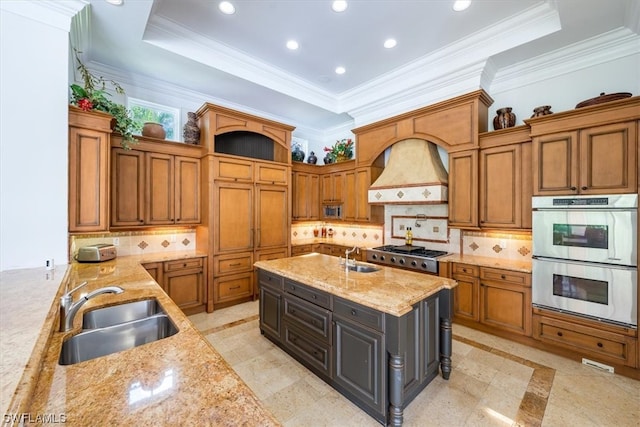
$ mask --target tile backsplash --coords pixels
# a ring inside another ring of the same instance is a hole
[[[466,231],[462,231],[461,253],[467,255],[473,255],[525,261],[531,260],[532,252],[532,244],[531,235],[527,233],[523,234],[517,234],[494,232],[486,232]]]
[[[327,229],[331,228],[334,232],[334,237],[344,243],[368,247],[380,246],[384,244],[384,231],[382,225],[367,225],[333,222],[326,222],[319,221],[315,222],[304,222],[292,224],[291,231],[291,240],[292,244],[309,239],[314,238],[313,230],[316,229],[320,230],[323,224],[326,224]]]
[[[101,234],[74,235],[70,237],[70,248],[69,252],[73,258],[80,247],[100,243],[115,244],[119,256],[140,255],[149,253],[187,251],[191,251],[196,249],[196,239],[195,230],[189,229],[180,229],[178,230],[163,230],[107,233]]]

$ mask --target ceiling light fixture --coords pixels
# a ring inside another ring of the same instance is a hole
[[[286,44],[286,47],[291,50],[297,50],[299,47],[299,45],[297,41],[293,40],[289,40]]]
[[[335,73],[341,75],[345,73],[346,71],[346,70],[343,66],[339,66],[335,68]]]
[[[332,6],[333,11],[338,12],[342,12],[346,10],[348,6],[347,1],[341,0],[335,0],[337,1],[333,1]]]
[[[124,0],[104,0],[108,3],[112,5],[120,6],[121,5],[124,3]]]
[[[397,45],[397,41],[395,39],[391,38],[385,40],[384,45],[385,48],[390,49],[396,46]]]
[[[470,6],[471,2],[471,0],[456,0],[453,5],[453,10],[458,12],[461,11],[465,10]]]
[[[221,12],[225,14],[230,15],[235,13],[235,8],[231,2],[227,1],[224,1],[220,2],[218,7]]]

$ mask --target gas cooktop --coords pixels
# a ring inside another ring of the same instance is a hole
[[[438,274],[438,263],[437,258],[448,254],[448,252],[428,249],[420,246],[406,245],[387,245],[367,250],[367,261],[378,264],[392,266],[410,270],[424,272],[432,274]]]
[[[387,245],[385,246],[377,247],[372,249],[381,251],[386,252],[411,255],[430,258],[434,258],[449,254],[445,251],[431,250],[424,247],[409,245]]]

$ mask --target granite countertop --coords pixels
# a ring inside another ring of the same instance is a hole
[[[265,261],[257,261],[254,266],[265,270],[374,309],[396,316],[401,316],[411,311],[413,305],[443,289],[451,289],[457,286],[457,282],[453,280],[426,274],[377,265],[378,271],[366,273],[361,273],[345,270],[344,266],[339,266],[339,258],[327,255],[313,253],[295,257]]]
[[[72,264],[68,266],[65,276],[48,307],[40,307],[43,311],[49,308],[32,352],[6,413],[11,414],[30,414],[28,420],[36,420],[38,415],[56,414],[67,425],[126,425],[147,426],[170,425],[280,425],[271,413],[265,409],[254,394],[148,274],[140,263],[170,260],[207,255],[202,253],[185,251],[171,254],[157,254],[123,257],[98,264]],[[69,366],[58,365],[58,358],[63,340],[79,331],[83,311],[101,306],[143,299],[156,298],[180,331],[173,336],[132,349]],[[124,293],[100,295],[86,302],[76,316],[73,330],[67,333],[58,332],[58,298],[65,290],[85,280],[89,283],[79,292],[84,293],[105,286],[121,286]]]
[[[532,265],[531,260],[520,261],[518,260],[507,259],[461,254],[452,254],[437,259],[440,262],[452,262],[469,264],[484,267],[498,268],[503,269],[527,273],[532,273]]]

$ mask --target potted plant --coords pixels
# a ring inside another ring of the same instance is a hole
[[[323,151],[327,152],[327,157],[333,162],[338,162],[348,160],[352,158],[353,154],[353,142],[351,138],[338,141],[331,147],[325,147]]]
[[[114,102],[107,97],[111,96],[106,90],[107,84],[111,85],[116,93],[124,95],[124,89],[116,82],[112,80],[107,81],[102,76],[98,77],[92,74],[80,59],[78,55],[80,52],[74,49],[75,54],[75,58],[78,64],[77,68],[80,73],[84,83],[84,87],[77,84],[70,85],[71,93],[71,103],[85,111],[98,110],[112,115],[115,120],[114,130],[122,135],[122,147],[126,149],[130,149],[130,145],[138,142],[133,136],[135,132],[139,132],[139,126],[133,119],[129,111],[122,105]]]

